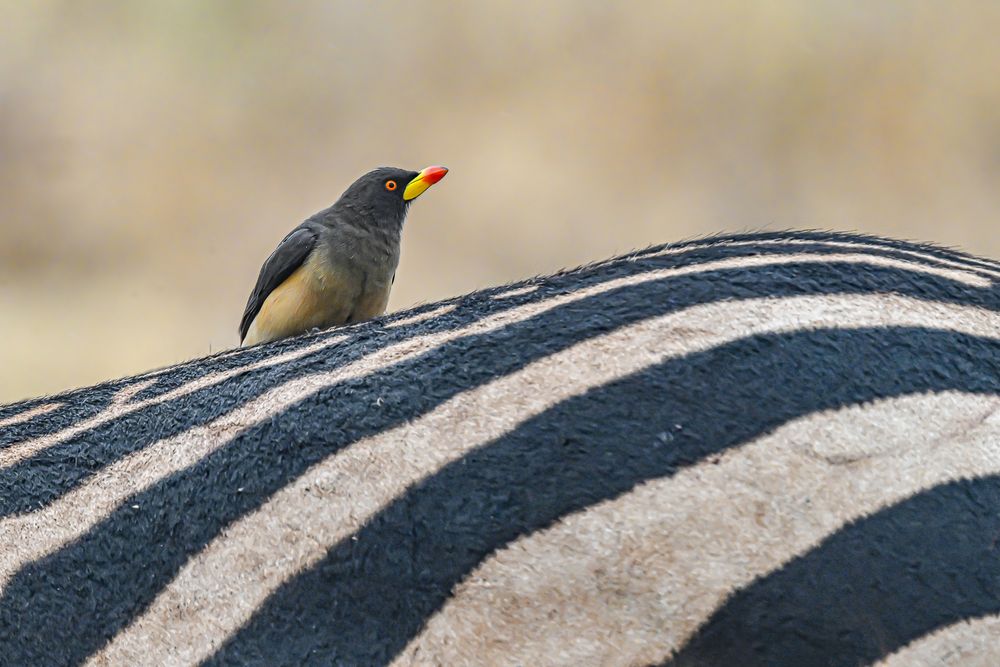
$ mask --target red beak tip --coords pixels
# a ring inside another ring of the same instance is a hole
[[[448,172],[447,168],[440,166],[431,166],[424,170],[426,180],[430,183],[433,184],[441,180]]]

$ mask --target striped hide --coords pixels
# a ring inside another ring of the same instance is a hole
[[[660,247],[567,272],[479,292],[342,329],[218,355],[122,380],[0,408],[0,665],[384,665],[998,665],[1000,656],[1000,263],[930,246],[839,233],[797,232],[726,236]]]

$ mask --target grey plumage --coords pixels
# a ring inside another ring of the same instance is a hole
[[[312,216],[287,235],[264,263],[247,303],[239,327],[241,345],[251,345],[294,335],[314,328],[324,328],[368,319],[384,313],[399,260],[402,227],[410,201],[443,176],[448,171],[440,167],[430,167],[421,172],[390,168],[380,168],[366,174],[353,183],[333,206]]]

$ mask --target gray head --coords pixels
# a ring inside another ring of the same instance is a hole
[[[382,167],[369,172],[357,179],[341,196],[332,209],[350,215],[358,215],[379,226],[402,226],[409,204],[432,185],[442,179],[448,170],[439,166],[430,166],[419,172],[392,167]]]

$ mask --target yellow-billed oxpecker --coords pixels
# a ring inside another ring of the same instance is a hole
[[[402,226],[410,203],[448,172],[444,167],[432,166],[418,172],[395,168],[379,168],[364,175],[352,184],[332,206],[311,216],[287,235],[264,263],[243,314],[239,329],[242,347],[292,336],[310,330],[357,322],[385,313],[399,258]]]

